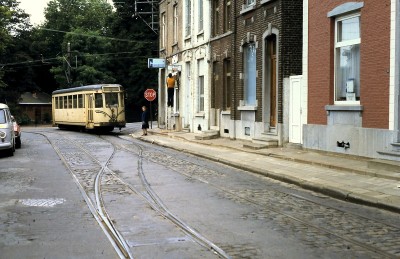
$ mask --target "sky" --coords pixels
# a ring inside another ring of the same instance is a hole
[[[18,0],[20,3],[19,7],[24,10],[25,10],[26,13],[31,15],[30,20],[31,24],[33,25],[37,25],[41,24],[44,20],[44,10],[50,0]],[[106,0],[110,3],[113,2],[110,0]]]
[[[19,7],[24,10],[25,10],[26,13],[31,15],[30,20],[31,24],[36,25],[41,24],[44,20],[44,10],[50,0],[18,0],[20,3]]]

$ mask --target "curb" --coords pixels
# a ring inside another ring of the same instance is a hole
[[[279,174],[269,170],[256,168],[238,163],[219,158],[216,158],[202,153],[182,148],[172,147],[161,143],[154,139],[138,137],[140,140],[163,147],[183,152],[216,162],[218,162],[239,169],[247,171],[276,180],[298,186],[307,190],[313,191],[341,200],[386,210],[398,213],[400,213],[400,207],[394,205],[389,202],[387,202],[375,199],[369,196],[352,193],[347,190],[324,185],[325,186],[318,185],[303,179]],[[289,158],[278,155],[269,155],[252,152],[256,154],[284,160],[319,166],[356,173],[351,169],[307,161]],[[155,133],[155,135],[163,135],[164,137],[175,138],[175,136],[170,136],[166,134],[161,134]],[[366,172],[360,171],[362,175],[375,176]],[[191,141],[181,137],[176,137],[190,143]],[[225,148],[229,148],[234,150],[243,151],[239,149],[222,146]],[[205,145],[205,143],[194,142],[198,144]],[[218,147],[216,144],[214,147]]]

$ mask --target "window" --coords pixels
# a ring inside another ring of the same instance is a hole
[[[335,25],[335,99],[335,103],[347,102],[359,103],[360,99],[360,45],[361,41],[360,34],[360,14],[336,18]]]
[[[229,110],[231,106],[232,91],[231,88],[231,63],[230,59],[224,59],[224,91],[223,95],[224,101],[224,108],[227,110]]]
[[[105,97],[106,107],[113,107],[118,106],[118,93],[105,93]]]
[[[76,97],[77,96],[73,95],[71,97],[71,105],[72,103],[71,108],[76,108]]]
[[[72,101],[72,96],[67,96],[68,109],[71,109],[72,107],[72,103],[73,99]]]
[[[199,112],[203,112],[204,110],[204,76],[199,76],[198,82],[199,94]]]
[[[246,6],[250,6],[255,4],[255,0],[245,0],[245,4]]]
[[[161,48],[165,48],[166,40],[166,18],[165,13],[162,13],[161,26]]]
[[[219,2],[218,0],[214,0],[213,3],[214,16],[213,19],[213,33],[214,35],[218,35],[219,23],[219,18],[220,20],[219,13]]]
[[[245,44],[244,51],[244,97],[245,105],[248,106],[256,106],[256,47],[254,42],[253,42],[246,45]]]
[[[1,109],[0,112],[0,123],[6,123],[6,117],[5,110]]]
[[[83,108],[84,106],[84,102],[83,95],[81,94],[79,95],[78,96],[78,108]]]
[[[224,32],[229,31],[231,28],[231,0],[224,0],[224,9],[225,7],[224,14],[224,21],[223,28]]]
[[[96,93],[95,96],[95,108],[101,108],[103,107],[103,103],[102,94],[98,93]]]
[[[186,20],[185,31],[185,36],[187,37],[191,35],[191,0],[186,0],[185,13]]]
[[[201,60],[198,60],[198,101],[198,112],[204,112],[205,105],[204,100],[204,92],[205,94],[204,87],[204,59],[199,59]]]
[[[178,6],[176,5],[174,5],[173,10],[173,41],[174,43],[178,42]]]
[[[204,31],[203,30],[203,0],[198,0],[198,16],[199,20],[198,25],[198,32]]]

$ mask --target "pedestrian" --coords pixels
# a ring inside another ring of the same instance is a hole
[[[147,130],[149,127],[149,113],[148,115],[147,107],[146,106],[142,106],[142,111],[143,111],[141,116],[142,126],[143,133],[142,136],[146,136],[147,134]]]
[[[173,73],[169,73],[166,81],[168,97],[167,104],[169,108],[169,106],[173,107],[174,101],[174,93],[175,81],[175,77],[171,74]]]

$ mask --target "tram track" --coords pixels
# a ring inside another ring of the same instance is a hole
[[[331,229],[312,223],[307,219],[288,213],[278,207],[268,204],[268,210],[281,215],[293,221],[295,221],[303,225],[344,241],[355,246],[359,247],[379,256],[379,258],[400,258],[400,246],[398,247],[398,251],[394,253],[385,249],[380,248],[378,244],[374,244],[374,241],[364,242],[360,241]],[[265,207],[266,204],[250,197],[254,195],[239,195],[240,192],[224,188],[220,184],[215,184],[211,181],[200,177],[196,177],[191,174],[185,173],[183,170],[175,171],[189,178],[194,179],[203,183],[209,185],[223,193],[227,194],[231,197],[235,197],[253,205],[259,208]],[[381,224],[395,232],[400,233],[400,227],[394,224],[390,224],[362,215],[352,214],[351,216],[377,223],[377,224]],[[285,192],[275,189],[274,192],[290,196],[295,199],[302,200],[315,205],[316,206],[322,206],[321,204],[309,199],[289,192]],[[349,211],[343,210],[333,207],[323,205],[325,207],[343,214],[350,214]]]
[[[137,152],[125,148],[112,143],[99,136],[98,137],[110,143],[113,148],[112,154],[103,162],[99,161],[94,155],[81,144],[69,138],[63,134],[63,138],[67,139],[69,144],[72,144],[84,153],[100,167],[96,175],[94,182],[94,198],[91,198],[90,190],[82,184],[80,178],[76,174],[69,161],[61,151],[58,145],[46,135],[55,133],[48,133],[44,134],[37,132],[31,132],[44,136],[51,145],[65,165],[77,184],[81,192],[93,215],[106,234],[120,258],[134,258],[130,251],[129,246],[124,238],[114,225],[112,219],[108,213],[102,195],[102,178],[105,173],[112,175],[115,179],[135,193],[140,196],[157,212],[195,240],[200,245],[222,258],[231,258],[223,250],[181,220],[169,211],[162,201],[152,189],[145,176],[142,165],[142,147],[136,143]],[[114,156],[117,148],[125,150],[139,157],[138,162],[137,169],[143,186],[147,195],[144,195],[142,191],[127,182],[110,169],[108,165]]]
[[[95,205],[89,195],[75,173],[74,170],[68,162],[58,146],[45,134],[37,132],[30,132],[33,134],[37,134],[42,136],[49,142],[68,170],[72,176],[91,212],[97,222],[113,246],[116,252],[120,258],[133,258],[129,250],[128,246],[126,242],[118,231],[113,224],[111,219],[107,213],[101,196],[101,192],[100,179],[108,163],[116,151],[108,158],[106,163],[102,166],[100,171],[97,174],[95,184]],[[91,156],[91,158],[101,164],[98,160]]]
[[[381,224],[386,229],[400,233],[400,227],[396,224],[386,224],[366,215],[362,215],[352,214],[348,211],[316,202],[313,200],[291,192],[274,189],[270,193],[254,190],[238,191],[202,176],[197,176],[175,168],[171,168],[175,171],[190,179],[193,179],[208,185],[217,190],[224,197],[239,202],[250,204],[266,215],[270,215],[271,213],[278,214],[288,219],[309,229],[313,229],[331,238],[342,240],[343,243],[349,244],[353,247],[358,247],[374,255],[372,258],[400,258],[400,252],[392,251],[381,243],[377,243],[371,238],[368,242],[336,229],[328,225],[316,224],[312,219],[305,217],[293,211],[286,208],[296,203],[302,206],[320,206],[329,209],[330,213],[334,214],[333,217],[339,217],[339,214],[346,214],[359,220],[369,221],[373,224],[376,224],[375,228],[379,228]],[[90,157],[100,168],[96,175],[96,185],[100,194],[99,201],[94,201],[88,195],[84,200],[92,205],[95,212],[95,215],[91,209],[93,215],[98,217],[98,220],[103,221],[103,217],[107,218],[112,221],[107,213],[106,206],[101,198],[101,179],[105,173],[112,175],[115,179],[135,193],[141,196],[156,211],[172,222],[186,233],[194,238],[198,243],[214,252],[220,257],[229,258],[230,250],[225,247],[220,248],[210,241],[196,237],[196,231],[179,219],[172,214],[153,190],[146,178],[143,166],[143,160],[148,160],[157,163],[161,162],[153,157],[162,156],[162,153],[152,156],[148,156],[145,151],[150,144],[143,145],[129,139],[123,138],[117,138],[128,142],[132,147],[130,148],[123,144],[116,144],[109,137],[97,136],[112,145],[113,150],[106,160],[102,158],[103,162],[99,161],[92,153],[79,143],[76,144],[80,150]],[[108,167],[117,150],[122,150],[138,157],[137,167],[137,171],[145,191],[138,189],[138,186],[129,183]],[[281,204],[272,204],[264,198],[269,195],[274,196],[278,195],[285,196],[285,202],[287,207]],[[53,146],[57,153],[66,165],[75,178],[77,178],[67,160],[55,146]],[[113,243],[121,249],[124,245],[117,243],[119,238],[115,235]],[[133,258],[127,257],[122,251],[118,252],[121,258]],[[86,193],[85,187],[80,184],[80,190]],[[49,142],[53,145],[46,135],[40,134],[47,138]],[[257,215],[245,215],[249,218]],[[106,232],[111,236],[111,229]],[[102,204],[103,209],[99,208],[99,204]],[[103,216],[98,211],[103,210]],[[104,226],[104,228],[112,228],[109,226]],[[342,224],[348,224],[344,220]],[[161,152],[153,150],[150,152]],[[70,138],[69,142],[73,142]]]

